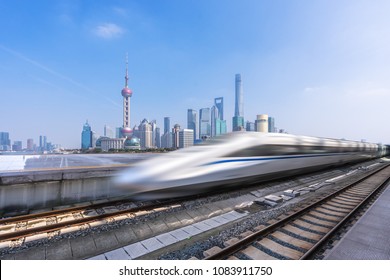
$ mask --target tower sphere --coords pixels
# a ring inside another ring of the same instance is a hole
[[[131,97],[132,95],[132,90],[126,87],[122,89],[121,93],[123,97]]]
[[[123,138],[124,137],[131,137],[133,133],[134,132],[130,129],[132,128],[127,127],[123,127],[121,130]]]

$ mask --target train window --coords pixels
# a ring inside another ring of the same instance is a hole
[[[355,148],[347,147],[343,148],[335,146],[334,147],[330,146],[319,146],[297,145],[261,145],[252,147],[231,153],[225,156],[228,157],[243,157],[266,156],[276,156],[289,155],[308,154],[331,153],[335,153],[344,151],[345,152],[351,152],[356,150]]]
[[[252,147],[231,153],[225,156],[228,157],[243,157],[264,156],[274,156],[287,155],[302,154],[302,151],[298,148],[301,148],[299,146],[287,145],[261,145],[253,147]]]

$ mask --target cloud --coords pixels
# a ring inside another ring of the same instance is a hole
[[[104,23],[104,24],[97,26],[94,30],[94,34],[104,39],[110,39],[120,37],[123,33],[124,35],[125,30],[121,27],[113,23]]]

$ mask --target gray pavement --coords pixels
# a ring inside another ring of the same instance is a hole
[[[357,222],[351,229],[335,246],[327,255],[325,259],[330,260],[390,260],[390,184],[387,188],[373,205],[369,209]]]

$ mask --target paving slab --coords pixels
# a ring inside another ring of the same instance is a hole
[[[108,260],[128,260],[132,259],[123,248],[119,248],[119,249],[114,250],[104,253],[105,258]]]
[[[170,234],[180,241],[191,237],[191,235],[183,230],[181,229],[176,229],[178,230],[171,231]]]
[[[107,260],[104,254],[100,254],[102,255],[98,255],[88,259],[86,260]]]
[[[123,247],[123,248],[127,253],[130,257],[132,259],[134,259],[138,257],[148,253],[149,251],[139,242],[133,244]]]
[[[228,223],[228,220],[220,216],[216,216],[218,217],[214,217],[210,219],[216,222],[220,225],[222,225]]]
[[[212,227],[212,228],[220,226],[221,224],[211,218],[212,219],[208,219],[204,221],[204,223]]]
[[[203,232],[209,230],[213,228],[213,227],[202,221],[203,222],[199,222],[192,225],[197,228]]]
[[[179,240],[169,233],[165,233],[157,236],[156,237],[160,242],[166,246],[168,246],[175,243],[179,241]]]
[[[140,241],[141,244],[150,252],[157,250],[165,246],[164,245],[164,244],[157,239],[156,237],[153,237],[148,239]]]
[[[192,225],[187,226],[182,228],[181,229],[186,232],[192,236],[194,236],[198,234],[203,233],[201,232],[203,231],[198,228]]]

